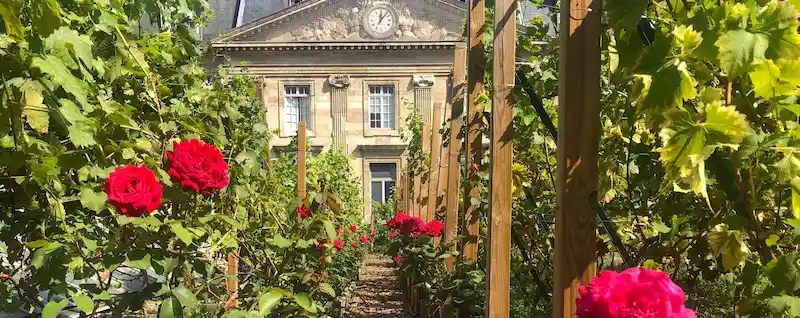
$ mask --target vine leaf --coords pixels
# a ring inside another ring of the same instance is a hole
[[[87,313],[91,313],[94,309],[94,304],[92,298],[87,295],[83,294],[77,294],[79,295],[74,295],[72,298],[73,301],[82,312]]]
[[[781,71],[778,66],[771,60],[761,60],[753,63],[752,69],[749,73],[749,76],[753,85],[756,96],[768,99],[779,96],[790,95],[796,86],[782,81]]]
[[[21,14],[20,14],[23,4],[23,0],[5,0],[0,2],[0,16],[3,20],[5,25],[5,32],[11,36],[17,38],[21,38],[23,34],[22,24],[20,18]]]
[[[92,51],[92,42],[88,35],[82,35],[66,26],[63,26],[59,28],[45,40],[46,47],[51,51],[67,50],[69,52],[79,61],[83,62],[87,66],[91,66],[93,58]],[[62,56],[62,60],[67,57],[60,54],[56,54]],[[71,61],[64,61],[68,63]]]
[[[798,17],[799,18],[797,9],[790,3],[785,1],[771,1],[769,6],[759,11],[754,22],[754,27],[759,30],[766,31],[783,30],[794,26],[796,29]]]
[[[730,79],[746,73],[752,62],[764,58],[766,50],[769,46],[769,39],[767,35],[759,33],[757,34],[751,33],[743,29],[738,29],[727,32],[719,38],[715,44],[719,49],[719,55],[720,65]]]
[[[51,34],[61,23],[61,17],[60,15],[61,9],[58,4],[57,0],[32,0],[30,3],[30,7],[32,12],[31,17],[31,22],[36,28],[40,36],[45,37]]]
[[[800,289],[800,269],[798,268],[797,257],[797,253],[789,253],[777,259],[769,276],[773,285],[779,289],[787,293],[791,293],[799,289]]]
[[[767,302],[767,306],[770,312],[778,314],[787,314],[791,317],[800,317],[800,298],[792,296],[786,295],[771,297]]]
[[[672,34],[676,37],[674,38],[676,46],[680,48],[680,54],[683,56],[688,56],[696,49],[700,46],[703,40],[701,33],[694,30],[692,25],[687,26],[682,25],[673,30]]]
[[[679,72],[680,76],[680,90],[681,98],[685,101],[693,99],[697,96],[697,92],[695,88],[695,82],[690,72],[689,71],[685,62],[680,62],[677,68]]]
[[[691,191],[704,197],[709,205],[706,184],[705,160],[718,148],[727,147],[736,150],[745,136],[752,134],[752,130],[743,115],[730,106],[724,106],[718,101],[707,105],[706,104],[704,118],[697,118],[685,110],[677,109],[665,113],[666,123],[660,134],[663,146],[657,150],[661,155],[660,159],[663,163],[667,171],[667,177],[674,182],[677,190],[683,190],[680,184],[688,184]]]
[[[67,92],[71,94],[77,98],[81,105],[88,105],[87,98],[88,89],[87,84],[73,75],[71,73],[64,64],[58,57],[52,55],[48,55],[43,58],[39,57],[34,57],[31,64],[34,67],[38,68],[44,73],[50,75],[52,82],[62,87]]]
[[[196,297],[190,290],[183,286],[179,286],[179,287],[172,289],[172,293],[178,300],[182,306],[188,309],[192,309],[196,307],[197,301]]]
[[[730,230],[727,224],[722,223],[715,226],[713,230],[708,234],[707,238],[710,246],[716,256],[722,255],[723,265],[727,271],[728,270],[742,263],[746,256],[750,254],[750,250],[743,240],[740,232],[736,230]]]
[[[618,27],[630,30],[635,30],[638,23],[647,9],[649,3],[648,1],[634,0],[609,0],[605,8],[608,13],[610,23]]]
[[[790,83],[794,85],[800,85],[800,60],[792,59],[780,59],[777,61],[777,65],[780,70],[781,80]]]
[[[23,95],[23,102],[24,106],[22,111],[26,118],[29,125],[35,130],[41,133],[47,133],[49,128],[49,115],[48,108],[43,103],[44,99],[40,90],[31,85],[27,85],[24,90]]]

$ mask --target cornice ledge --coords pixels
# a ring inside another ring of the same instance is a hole
[[[211,48],[217,51],[307,51],[330,50],[431,50],[454,49],[456,44],[461,41],[397,42],[292,42],[283,42],[279,43],[273,42],[249,41],[239,41],[237,42],[225,42],[211,43]]]

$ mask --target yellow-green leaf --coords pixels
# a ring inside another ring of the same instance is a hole
[[[781,71],[777,65],[771,60],[761,60],[754,63],[752,69],[749,73],[749,76],[753,85],[756,96],[768,99],[779,96],[790,95],[796,86],[782,81]]]
[[[740,232],[736,230],[730,230],[728,225],[723,223],[724,224],[719,224],[709,233],[707,238],[710,246],[716,256],[722,255],[723,265],[728,270],[740,265],[750,253],[750,251],[747,245],[744,241]]]
[[[40,90],[32,86],[28,86],[24,88],[23,101],[23,113],[25,116],[28,124],[35,130],[41,133],[45,133],[48,132],[49,126],[49,115],[48,108],[43,103],[44,99]]]
[[[681,25],[674,29],[672,33],[675,37],[675,41],[677,45],[681,50],[681,55],[687,56],[693,52],[697,48],[701,45],[703,39],[701,33],[693,30],[693,26],[689,25],[690,26]]]
[[[697,96],[697,92],[695,88],[695,82],[691,74],[687,68],[686,62],[681,62],[678,66],[678,70],[680,74],[680,84],[681,96],[684,101],[693,99]]]

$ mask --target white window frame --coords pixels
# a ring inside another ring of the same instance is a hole
[[[397,109],[396,101],[397,97],[397,90],[395,85],[368,85],[367,89],[368,111],[368,116],[367,121],[369,125],[369,129],[384,130],[395,130],[397,125],[396,121]],[[373,119],[373,114],[380,116],[377,120]]]
[[[284,83],[280,86],[283,103],[282,108],[281,124],[283,128],[282,131],[285,136],[296,136],[297,126],[300,120],[306,120],[308,135],[311,135],[313,130],[313,108],[314,102],[313,98],[314,94],[313,85],[306,83]],[[306,103],[301,103],[304,98]]]
[[[381,202],[385,202],[391,195],[393,191],[397,186],[397,179],[393,179],[389,177],[381,178],[372,178],[372,171],[371,164],[395,164],[395,174],[397,171],[397,162],[370,162],[367,166],[369,170],[370,180],[370,201],[376,201],[372,199],[372,182],[380,182],[382,194],[382,198]],[[395,185],[390,189],[386,189],[386,184],[390,182]]]

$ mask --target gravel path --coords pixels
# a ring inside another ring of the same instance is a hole
[[[395,268],[391,259],[387,256],[382,256],[372,255],[367,258],[365,265],[362,269],[360,280],[357,285],[347,306],[347,313],[345,316],[349,318],[406,318],[411,317],[405,312],[404,297],[399,288],[399,282],[395,274]]]

